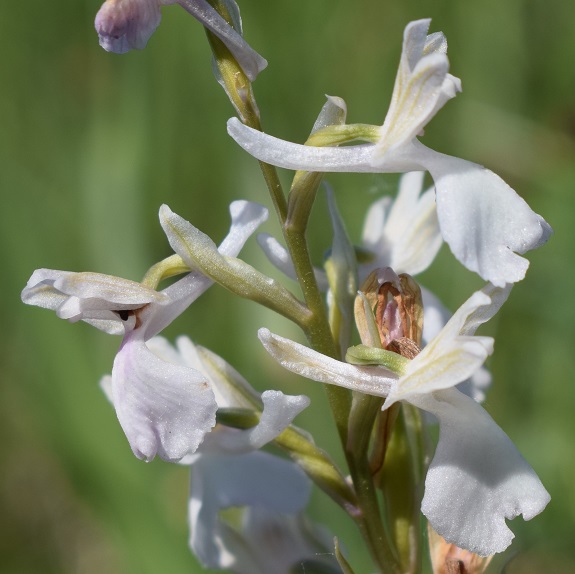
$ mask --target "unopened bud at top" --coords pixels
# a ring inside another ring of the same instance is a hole
[[[164,3],[159,0],[106,0],[96,16],[95,27],[99,37],[99,43],[106,51],[118,53],[125,53],[132,49],[143,49],[151,36],[161,21],[160,5]]]

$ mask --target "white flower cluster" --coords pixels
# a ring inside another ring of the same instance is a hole
[[[228,123],[229,133],[246,151],[265,163],[297,171],[404,172],[396,200],[381,198],[368,209],[362,240],[363,256],[351,270],[352,252],[344,257],[346,237],[330,194],[334,239],[334,269],[355,275],[358,284],[374,273],[379,285],[401,292],[399,273],[415,275],[429,268],[444,239],[457,259],[488,282],[450,317],[434,295],[423,289],[424,322],[421,351],[412,358],[398,357],[396,364],[340,361],[262,328],[258,337],[269,354],[283,367],[306,378],[384,399],[383,411],[400,401],[432,414],[439,421],[439,442],[427,471],[421,510],[437,533],[453,544],[485,557],[505,550],[514,536],[504,521],[521,515],[528,520],[542,511],[550,496],[509,438],[478,403],[490,378],[482,365],[493,350],[493,338],[474,334],[504,305],[514,283],[524,277],[529,263],[519,255],[546,242],[551,228],[498,176],[478,165],[431,150],[418,141],[424,127],[448,100],[462,90],[460,80],[448,73],[447,44],[442,33],[428,35],[429,19],[408,24],[391,104],[382,126],[367,132],[348,130],[369,142],[341,148],[335,138],[345,124],[345,102],[330,97],[311,135],[322,145],[287,143],[232,119]],[[309,403],[309,398],[269,390],[260,395],[222,358],[182,337],[174,348],[158,334],[189,307],[220,275],[209,274],[210,264],[237,282],[237,292],[257,301],[252,291],[260,289],[264,300],[297,306],[281,287],[237,258],[244,244],[267,217],[267,209],[248,201],[234,201],[230,207],[232,221],[229,233],[219,247],[195,227],[162,205],[159,219],[185,275],[165,289],[106,275],[41,269],[34,272],[22,294],[23,302],[54,310],[59,317],[74,322],[80,320],[123,338],[110,375],[101,382],[136,457],[149,461],[156,457],[190,466],[193,474],[189,507],[192,549],[205,566],[249,574],[288,573],[295,564],[311,560],[330,546],[322,532],[303,518],[312,483],[297,464],[258,450],[278,438]],[[104,49],[119,52],[143,47],[160,20],[160,4],[180,3],[227,46],[251,80],[266,63],[242,38],[238,8],[232,0],[224,2],[237,24],[232,28],[206,0],[106,0],[95,22]],[[257,238],[268,258],[288,276],[297,277],[291,253],[269,234]],[[239,430],[216,423],[217,412],[241,408],[258,414],[255,426]],[[327,292],[330,311],[342,301],[332,270],[315,269],[316,282]],[[223,508],[245,506],[240,527],[230,525],[219,514]],[[387,320],[396,325],[392,339],[403,338],[397,307],[389,307]],[[435,186],[422,193],[424,172],[430,172]]]

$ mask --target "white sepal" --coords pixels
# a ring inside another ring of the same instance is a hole
[[[385,368],[376,366],[365,367],[353,365],[336,360],[316,352],[305,346],[274,334],[263,328],[258,331],[258,336],[264,347],[273,358],[285,368],[304,377],[323,383],[332,384],[368,394],[386,397],[393,384],[397,381],[397,377]]]
[[[183,218],[176,214],[165,204],[160,207],[160,222],[174,251],[189,265],[193,268],[195,267],[194,261],[190,257],[190,250],[194,250],[200,259],[205,259],[216,255],[233,257],[237,255],[249,237],[261,223],[267,219],[268,211],[258,204],[242,200],[231,202],[230,211],[232,218],[232,224],[229,232],[218,249],[213,241],[205,234]]]

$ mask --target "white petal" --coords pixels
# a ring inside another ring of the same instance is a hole
[[[423,396],[435,391],[452,387],[466,380],[478,371],[493,350],[493,339],[489,337],[460,337],[443,345],[441,349],[435,349],[433,353],[428,353],[421,359],[416,361],[423,352],[407,365],[407,372],[390,392],[383,408],[388,408],[400,399],[410,401],[415,397]]]
[[[449,68],[449,63],[445,53],[431,50],[426,55],[424,52],[430,20],[420,20],[407,25],[404,34],[403,51],[390,107],[380,132],[381,138],[374,151],[374,164],[378,163],[388,151],[414,139],[445,102],[447,91],[442,88]]]
[[[385,224],[393,199],[389,196],[383,196],[370,205],[366,215],[362,232],[362,245],[369,250],[378,255],[378,259],[389,259],[389,252],[390,246],[385,242],[383,233]]]
[[[484,367],[482,367],[477,371],[467,380],[459,384],[456,388],[463,393],[479,403],[484,403],[486,396],[486,392],[492,384],[492,374]]]
[[[423,287],[421,288],[424,311],[424,319],[422,339],[424,346],[438,334],[451,317],[451,313],[445,307],[430,291]],[[468,379],[457,385],[459,390],[476,401],[482,403],[485,399],[485,393],[491,383],[492,378],[490,373],[485,367],[481,367]]]
[[[407,364],[406,373],[393,388],[385,404],[385,409],[398,400],[409,400],[413,397],[452,387],[464,381],[476,373],[493,350],[493,339],[489,337],[472,336],[478,326],[491,318],[507,298],[511,289],[511,284],[502,289],[489,284],[481,290],[476,292],[462,305],[436,337],[411,361]]]
[[[95,273],[77,273],[45,269],[39,269],[34,272],[21,294],[23,302],[57,311],[58,316],[73,322],[83,320],[92,325],[111,334],[124,334],[124,326],[117,314],[111,311],[138,309],[150,303],[163,303],[168,301],[167,297],[138,283],[117,277]]]
[[[112,375],[103,375],[99,382],[99,385],[109,402],[113,405]]]
[[[159,303],[167,301],[166,296],[137,282],[113,276],[88,272],[67,274],[58,278],[54,282],[54,288],[69,296],[73,296],[83,299],[94,299],[101,302],[102,307],[92,302],[88,304],[90,308],[111,309],[127,309],[140,307],[148,303],[155,302]]]
[[[424,287],[420,286],[421,290],[424,313],[424,317],[422,339],[423,346],[427,345],[432,339],[438,335],[450,318],[452,314],[431,291]]]
[[[194,452],[202,441],[204,436],[215,424],[216,401],[207,381],[198,371],[164,362],[152,353],[136,331],[132,331],[125,338],[115,359],[112,375],[113,402],[121,425],[136,456],[149,461],[157,455],[168,461],[178,461],[187,454]]]
[[[167,299],[167,303],[160,306],[150,306],[146,308],[142,314],[142,318],[145,319],[144,330],[144,334],[146,340],[156,335],[169,325],[179,316],[214,283],[210,279],[198,272],[191,272],[160,292]]]
[[[372,366],[368,367],[356,366],[327,357],[291,340],[280,337],[263,328],[258,331],[258,336],[263,345],[270,355],[285,368],[306,378],[320,382],[340,386],[373,395],[386,397],[392,385],[396,383],[397,378],[394,374],[382,367]]]
[[[261,233],[256,236],[258,244],[268,259],[274,266],[291,279],[296,280],[297,276],[294,266],[288,251],[280,242],[271,235],[266,233]]]
[[[95,18],[95,27],[99,37],[99,43],[107,51],[118,53],[124,53],[132,49],[143,49],[159,24],[161,19],[160,4],[159,0],[107,0],[100,9]]]
[[[466,301],[461,306],[448,321],[438,336],[434,339],[436,342],[442,339],[452,338],[461,335],[473,335],[479,326],[487,322],[497,313],[509,296],[512,286],[510,283],[503,288],[497,287],[488,282],[481,290],[477,291]]]
[[[520,454],[506,434],[500,429],[483,408],[470,398],[455,390],[450,390],[419,398],[413,404],[434,414],[440,421],[440,436],[436,452],[427,474],[422,510],[435,530],[449,542],[483,556],[491,555],[506,550],[514,535],[506,526],[505,519],[511,519],[521,514],[527,521],[541,512],[551,498],[533,470]]]
[[[262,223],[266,221],[268,217],[268,210],[260,204],[243,200],[237,200],[230,204],[230,213],[232,222],[229,233],[219,246],[218,250],[221,254],[234,257],[238,255],[248,239]]]
[[[425,40],[425,44],[423,49],[423,53],[426,54],[434,52],[446,54],[447,52],[447,41],[445,35],[441,32],[437,32],[427,35]]]
[[[241,28],[237,31],[231,26],[226,21],[206,0],[180,0],[178,3],[197,19],[206,28],[216,35],[226,46],[230,51],[249,79],[253,82],[257,76],[267,65],[267,61],[254,50],[243,38],[241,34]],[[234,17],[238,25],[238,20],[239,12],[236,5],[236,9],[231,11]],[[227,0],[228,6],[232,3]]]
[[[420,196],[424,173],[420,172],[413,172],[404,175],[401,180],[399,193],[390,211],[384,232],[387,242],[392,245],[390,266],[398,273],[407,273],[411,275],[415,275],[425,270],[433,261],[442,244],[442,238],[440,233],[435,204],[435,191],[432,187]]]
[[[145,327],[145,335],[146,339],[150,338],[159,333],[186,309],[212,285],[213,281],[199,272],[192,272],[159,293],[169,302],[160,308],[155,307],[146,311],[148,315]],[[232,221],[229,232],[218,248],[220,254],[234,256],[238,254],[249,237],[254,233],[258,226],[266,220],[268,215],[267,209],[257,203],[241,200],[230,203],[230,212]],[[208,236],[202,233],[178,215],[173,213],[166,204],[160,208],[160,221],[172,246],[182,257],[186,262],[187,258],[182,240],[183,236],[189,239],[190,231],[196,232],[203,247],[211,251],[216,251],[215,245]]]
[[[434,53],[433,46],[436,38],[435,34],[428,42],[429,37],[427,33],[431,22],[430,18],[413,21],[408,23],[404,31],[400,66],[405,73],[414,70],[424,55],[424,53],[428,54]],[[443,53],[439,50],[438,53]]]
[[[369,144],[338,148],[334,147],[314,147],[291,143],[263,133],[244,125],[236,118],[231,118],[228,122],[228,133],[243,149],[258,159],[276,166],[294,170],[317,171],[362,171],[373,172],[370,159],[374,144]]]
[[[295,464],[263,452],[255,452],[242,455],[206,455],[199,457],[192,467],[191,493],[189,505],[190,535],[190,545],[194,553],[205,567],[224,568],[247,573],[251,570],[242,570],[241,557],[237,551],[238,543],[219,518],[219,511],[228,507],[250,506],[283,513],[295,513],[303,509],[308,501],[312,484],[302,471]]]
[[[68,296],[54,288],[54,282],[59,278],[73,275],[73,272],[45,269],[37,269],[32,274],[21,294],[21,298],[24,303],[41,307],[56,311],[64,302]]]
[[[435,182],[437,210],[442,235],[457,259],[469,269],[476,272],[484,279],[498,286],[518,281],[524,278],[529,262],[518,255],[540,246],[548,240],[552,230],[542,217],[535,213],[522,198],[497,175],[479,165],[460,159],[447,156],[426,148],[417,142],[414,151],[422,165],[430,172]]]
[[[422,190],[425,172],[410,172],[401,176],[397,196],[393,202],[385,223],[387,238],[391,239],[405,232],[405,229],[408,223],[413,217],[413,212],[418,203]]]
[[[326,127],[334,125],[341,125],[345,124],[347,112],[347,107],[345,101],[339,97],[326,95],[327,101],[322,108],[311,131],[312,134]]]

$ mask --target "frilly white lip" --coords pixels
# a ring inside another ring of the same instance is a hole
[[[252,129],[232,117],[228,122],[228,133],[246,151],[261,161],[288,169],[323,172],[371,172],[392,173],[424,170],[430,173],[435,183],[437,215],[442,236],[457,259],[469,269],[499,287],[524,279],[529,262],[520,255],[545,243],[553,231],[543,218],[531,210],[525,201],[497,175],[479,165],[431,150],[417,140],[423,129],[445,103],[461,90],[460,80],[449,74],[445,37],[439,33],[427,35],[430,20],[411,21],[405,29],[402,55],[390,106],[376,143],[339,147],[317,147],[287,142]]]

